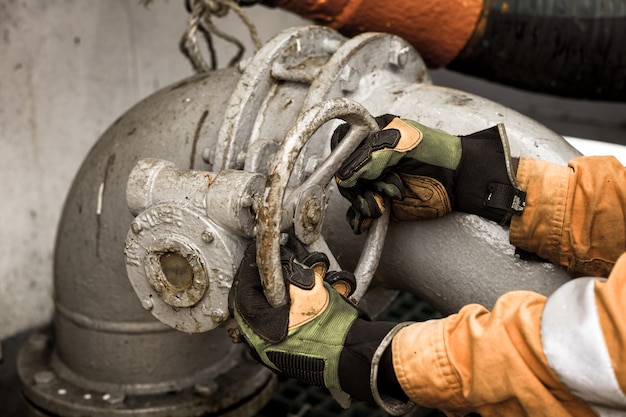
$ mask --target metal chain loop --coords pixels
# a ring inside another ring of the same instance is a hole
[[[205,72],[217,69],[217,60],[212,37],[214,35],[236,46],[238,50],[227,66],[233,66],[241,60],[245,51],[245,47],[241,41],[217,28],[211,20],[213,16],[222,17],[226,16],[230,10],[234,11],[247,27],[256,50],[260,49],[262,44],[255,26],[248,16],[235,0],[186,0],[186,7],[190,14],[186,29],[179,43],[182,53],[188,58],[196,72]],[[197,37],[198,31],[203,35],[208,47],[210,58],[210,65],[206,61],[200,51]]]

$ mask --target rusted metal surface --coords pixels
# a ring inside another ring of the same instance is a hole
[[[279,237],[283,211],[282,207],[291,203],[284,202],[286,190],[297,158],[310,137],[324,124],[330,120],[338,118],[352,124],[351,130],[340,144],[306,181],[293,191],[292,195],[300,196],[313,185],[324,187],[330,182],[341,163],[361,142],[368,133],[379,128],[377,123],[362,106],[355,102],[344,98],[338,98],[322,102],[301,114],[288,134],[271,163],[266,183],[266,189],[259,209],[257,229],[257,260],[265,294],[271,305],[276,306],[284,304],[286,292],[281,270]],[[308,206],[322,207],[323,201],[313,202],[314,194],[309,194]],[[368,253],[368,259],[377,259],[375,254]],[[380,249],[382,245],[374,245]],[[370,271],[372,276],[375,268]]]
[[[126,192],[129,209],[137,215],[130,225],[125,244],[126,267],[129,280],[144,308],[162,322],[178,330],[190,333],[199,333],[211,330],[228,320],[228,295],[238,263],[232,261],[240,258],[250,237],[254,236],[256,199],[260,198],[265,180],[264,175],[236,170],[224,170],[217,174],[210,172],[177,168],[168,161],[153,159],[139,160],[129,175]]]
[[[292,216],[294,229],[295,234],[302,243],[309,245],[319,237],[321,233],[321,229],[325,215],[325,210],[324,187],[318,184],[314,184],[302,190],[300,194],[292,197],[295,201],[294,215]],[[282,220],[283,228],[286,222]],[[283,210],[283,217],[285,214],[285,210]]]

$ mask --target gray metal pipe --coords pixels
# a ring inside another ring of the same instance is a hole
[[[407,43],[391,35],[367,34],[348,40],[326,28],[304,27],[287,30],[266,44],[241,71],[233,69],[216,71],[170,86],[137,104],[107,130],[85,159],[67,198],[58,231],[55,256],[55,305],[54,334],[31,342],[22,348],[18,369],[27,401],[37,409],[61,416],[98,415],[184,416],[210,412],[215,414],[241,406],[250,416],[271,396],[271,373],[245,356],[242,345],[232,345],[223,328],[189,335],[159,323],[150,313],[150,303],[138,298],[128,279],[124,253],[128,230],[133,220],[124,195],[129,174],[140,159],[153,158],[171,161],[178,169],[196,171],[244,170],[267,175],[268,162],[302,110],[332,97],[347,97],[363,105],[372,114],[395,113],[456,134],[466,134],[500,123],[506,124],[514,155],[522,154],[563,163],[578,153],[558,135],[524,116],[480,97],[431,85],[422,60]],[[451,312],[470,302],[478,302],[489,306],[501,293],[522,287],[548,293],[568,278],[558,268],[515,260],[506,230],[486,220],[467,215],[452,214],[438,221],[391,225],[376,279],[383,286],[412,292],[429,301],[442,312]],[[343,267],[353,269],[359,257],[362,239],[352,234],[344,219],[346,204],[332,184],[328,191],[328,210],[322,235]],[[330,122],[317,131],[307,143],[296,162],[289,186],[295,188],[311,175],[329,152],[329,136],[338,122]],[[240,260],[233,258],[218,284],[226,289]],[[232,233],[219,225],[221,216],[211,219],[210,209],[204,220],[215,226],[215,233]],[[177,202],[185,206],[186,194],[176,189]],[[199,189],[196,180],[190,192],[196,195]],[[208,207],[218,211],[219,203]],[[96,396],[104,402],[90,401]]]
[[[211,127],[220,123],[220,110],[234,87],[237,75],[233,70],[213,73],[190,80],[162,91],[134,107],[108,129],[89,154],[77,175],[66,201],[58,232],[55,256],[55,323],[57,334],[57,351],[60,360],[73,374],[92,377],[95,384],[105,383],[124,386],[128,390],[139,393],[161,391],[161,385],[171,385],[174,389],[197,371],[211,365],[232,348],[229,344],[215,346],[217,357],[204,354],[206,344],[213,344],[214,335],[206,334],[195,340],[160,323],[141,307],[127,279],[123,250],[125,237],[132,217],[127,208],[125,196],[126,180],[137,159],[145,157],[161,157],[181,166],[193,167],[203,163],[199,155],[212,134]],[[160,358],[176,358],[176,361],[164,361]]]
[[[219,411],[260,396],[264,398],[257,408],[271,396],[272,374],[249,359],[243,346],[232,344],[224,329],[190,336],[161,323],[142,307],[127,278],[124,243],[132,216],[126,204],[126,181],[134,165],[141,158],[160,157],[188,169],[207,166],[201,152],[214,144],[216,131],[221,123],[224,107],[240,76],[236,69],[227,69],[191,78],[166,88],[134,106],[108,129],[92,149],[79,170],[66,200],[57,235],[54,265],[54,287],[55,301],[54,332],[45,343],[24,346],[18,366],[27,401],[56,415],[124,415],[185,416]],[[232,381],[220,388],[220,378],[238,373],[248,382],[233,390]],[[52,382],[44,385],[33,382],[35,375],[52,374]]]

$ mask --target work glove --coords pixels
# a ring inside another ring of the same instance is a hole
[[[375,118],[381,129],[368,135],[361,144],[342,164],[335,177],[340,193],[352,203],[347,214],[348,221],[356,235],[368,229],[373,219],[378,218],[386,209],[391,209],[392,217],[398,220],[414,220],[438,218],[454,210],[475,214],[502,224],[509,222],[511,215],[521,214],[525,201],[525,194],[515,180],[518,159],[511,158],[504,126],[500,125],[465,136],[454,136],[440,130],[427,127],[414,121],[388,114]],[[344,137],[350,126],[342,123],[335,131],[331,139],[331,148],[336,147]]]
[[[280,375],[291,377],[306,383],[327,388],[333,396],[344,407],[349,406],[349,397],[375,403],[395,414],[407,412],[412,406],[401,389],[393,371],[391,349],[386,349],[395,333],[409,323],[372,322],[359,312],[356,307],[324,281],[328,268],[328,259],[315,253],[308,256],[310,267],[298,260],[288,248],[281,247],[282,274],[288,293],[287,304],[273,308],[265,298],[256,261],[256,248],[253,243],[247,249],[235,277],[229,298],[231,313],[236,320],[244,339],[251,348],[254,358]]]

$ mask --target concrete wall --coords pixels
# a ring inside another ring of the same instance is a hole
[[[140,5],[138,0],[0,0],[0,179],[0,223],[0,340],[22,330],[48,321],[52,311],[52,262],[56,229],[65,196],[82,161],[103,131],[131,106],[156,90],[193,74],[190,65],[178,49],[178,43],[186,24],[187,13],[181,0],[155,0],[150,9]],[[257,25],[264,42],[283,28],[305,23],[297,17],[277,10],[255,7],[250,10]],[[250,44],[245,26],[232,13],[217,25]],[[221,66],[225,65],[235,49],[219,42],[219,55]]]
[[[49,320],[52,310],[52,262],[56,229],[65,196],[84,157],[103,131],[131,106],[158,89],[192,74],[191,67],[178,50],[178,41],[184,29],[187,15],[182,0],[156,0],[148,10],[136,0],[0,0],[0,187],[0,340]],[[622,104],[589,103],[560,99],[516,91],[443,71],[435,71],[433,75],[436,83],[448,85],[488,97],[531,116],[563,134],[626,143],[626,106]],[[306,22],[279,10],[254,7],[249,12],[258,26],[264,42],[282,29]],[[218,25],[251,45],[245,28],[232,13]],[[222,67],[235,50],[219,42],[218,46]]]

